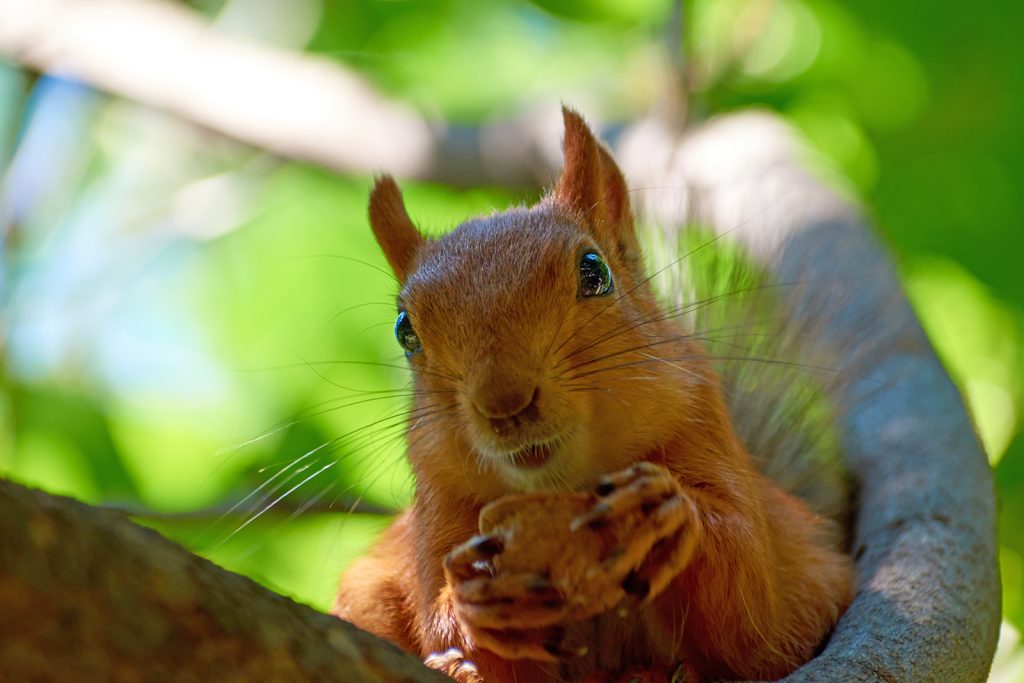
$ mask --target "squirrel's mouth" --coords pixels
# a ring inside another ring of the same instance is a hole
[[[519,449],[510,454],[509,458],[511,462],[515,467],[523,469],[534,469],[543,466],[550,459],[557,447],[556,442],[545,442],[547,443],[532,444]]]
[[[518,443],[511,443],[504,447],[475,448],[482,461],[494,469],[503,482],[514,492],[529,492],[567,490],[569,485],[566,478],[579,466],[575,457],[577,448],[575,437],[576,431],[570,427],[555,433],[522,438]]]
[[[565,440],[563,436],[553,438],[549,437],[545,439],[523,445],[499,449],[491,448],[485,448],[479,449],[480,453],[489,459],[497,461],[510,470],[523,471],[539,470],[555,458]]]

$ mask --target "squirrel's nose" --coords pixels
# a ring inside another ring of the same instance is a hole
[[[490,423],[491,428],[498,434],[504,434],[519,426],[522,422],[535,420],[539,415],[538,404],[540,393],[539,386],[534,385],[520,390],[508,390],[488,392],[484,395],[476,395],[471,402],[475,410]]]

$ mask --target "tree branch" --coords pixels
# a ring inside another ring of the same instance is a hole
[[[0,481],[0,676],[0,681],[201,680],[434,681],[449,680],[423,667],[417,659],[347,623],[274,594],[246,578],[221,569],[117,514]]]
[[[822,654],[785,680],[790,681],[984,681],[988,674],[1000,626],[1000,589],[992,473],[957,390],[939,362],[903,294],[891,263],[856,209],[804,169],[809,154],[781,121],[764,113],[744,113],[715,120],[676,141],[654,120],[629,131],[619,152],[623,167],[638,191],[634,195],[643,216],[671,231],[691,219],[743,243],[784,282],[805,282],[814,286],[790,288],[792,309],[815,318],[811,326],[821,337],[813,341],[837,350],[850,381],[840,384],[841,434],[846,460],[860,484],[852,548],[860,571],[856,597]]]
[[[516,187],[543,185],[557,160],[558,144],[542,143],[552,125],[557,126],[557,112],[479,128],[459,128],[428,121],[406,105],[381,95],[359,75],[331,60],[262,45],[217,31],[185,6],[160,0],[0,0],[0,56],[37,70],[78,79],[98,89],[169,112],[198,125],[290,159],[310,162],[336,171],[370,173],[385,169],[399,176],[426,179],[462,186],[494,184]]]

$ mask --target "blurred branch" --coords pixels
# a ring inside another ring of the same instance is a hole
[[[549,121],[557,126],[557,112],[479,128],[450,127],[428,121],[406,105],[381,95],[360,76],[332,60],[262,45],[220,32],[183,5],[157,0],[0,0],[0,56],[35,70],[80,80],[94,87],[169,112],[191,122],[287,158],[311,162],[339,172],[369,173],[387,170],[401,176],[427,179],[462,186],[496,184],[517,187],[544,185],[557,160],[557,146],[539,142],[549,139]]]
[[[7,681],[172,680],[293,680],[390,682],[395,681],[443,681],[448,679],[424,667],[415,657],[342,621],[272,593],[248,579],[226,571],[116,514],[0,480],[0,659],[0,679]]]
[[[691,114],[690,98],[691,94],[691,86],[688,72],[690,68],[689,57],[687,53],[685,15],[685,0],[673,0],[672,9],[665,32],[665,56],[668,63],[668,81],[656,108],[661,110],[660,114],[669,126],[680,133],[684,130]]]

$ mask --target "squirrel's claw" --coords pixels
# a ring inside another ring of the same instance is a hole
[[[688,564],[696,546],[699,533],[694,527],[700,522],[693,502],[687,496],[666,501],[655,515],[662,518],[673,517],[672,523],[665,521],[665,526],[677,529],[671,535],[656,543],[641,565],[629,574],[623,584],[624,591],[632,597],[643,602],[648,602],[662,592],[665,588]]]
[[[460,620],[472,630],[483,629],[534,629],[550,626],[564,620],[566,613],[565,596],[544,576],[534,573],[495,574],[491,559],[501,551],[500,537],[492,536],[478,536],[455,548],[445,557],[444,566],[447,581],[451,588]]]
[[[482,576],[493,576],[493,567],[489,562],[503,550],[503,542],[500,537],[493,535],[477,535],[454,549],[444,558],[444,571],[458,582],[472,580]]]
[[[566,617],[566,602],[564,596],[542,577],[532,574],[513,574],[493,578],[483,577],[456,584],[454,590],[459,605],[460,617],[477,627],[490,628],[535,628],[556,624]]]
[[[459,683],[485,683],[474,663],[466,659],[462,651],[457,648],[451,648],[445,651],[431,654],[424,659],[424,664],[428,667],[440,671]]]
[[[659,594],[684,568],[689,561],[699,536],[699,518],[696,506],[669,471],[650,462],[641,462],[602,479],[594,490],[601,499],[588,512],[572,521],[572,529],[598,528],[609,520],[622,515],[641,514],[645,519],[625,545],[612,549],[600,564],[596,565],[588,572],[593,580],[600,576],[612,577],[614,581],[596,582],[621,587],[622,592],[608,597],[619,603],[626,602],[649,601]]]

